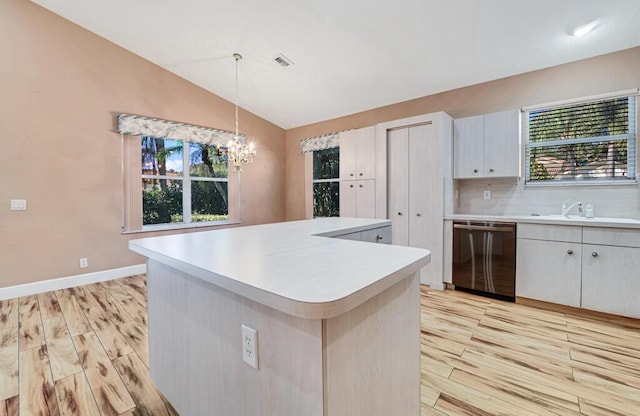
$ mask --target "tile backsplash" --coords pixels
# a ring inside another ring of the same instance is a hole
[[[604,185],[578,186],[572,185],[550,186],[524,186],[524,179],[508,178],[500,179],[480,179],[454,180],[454,214],[519,215],[528,215],[535,213],[542,215],[560,214],[561,206],[565,200],[581,201],[583,205],[590,204],[594,205],[594,213],[596,217],[618,217],[640,219],[640,189],[637,184],[631,185]],[[487,190],[491,191],[491,199],[485,201],[483,193]],[[573,209],[572,214],[578,213]]]

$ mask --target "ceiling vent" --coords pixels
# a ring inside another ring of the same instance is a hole
[[[274,62],[276,62],[276,63],[284,68],[294,65],[294,63],[288,58],[282,54],[280,54],[274,58]]]

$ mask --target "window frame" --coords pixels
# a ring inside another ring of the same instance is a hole
[[[339,172],[340,160],[340,146],[309,152],[311,156],[311,179],[312,177],[311,186],[311,218],[332,218],[330,217],[317,217],[314,215],[315,201],[314,189],[316,183],[336,183],[340,188],[340,176]],[[316,179],[313,177],[314,169],[313,165],[315,160],[313,156],[315,152],[332,149],[338,149],[338,176],[334,178]],[[338,218],[340,215],[340,207],[338,203]],[[338,189],[338,198],[340,198],[340,192]]]
[[[577,186],[620,185],[638,185],[638,106],[638,89],[633,89],[613,93],[560,101],[532,106],[522,108],[524,131],[523,161],[524,165],[524,187],[532,187]],[[627,139],[627,178],[614,179],[610,178],[579,178],[560,180],[531,180],[530,175],[531,164],[530,155],[530,149],[586,143],[602,143],[619,141]],[[530,113],[543,110],[550,110],[601,101],[611,100],[621,98],[633,98],[633,106],[630,105],[627,115],[629,124],[629,133],[620,135],[598,136],[542,142],[530,142],[530,123]]]
[[[182,181],[182,209],[183,221],[174,223],[150,224],[142,224],[142,230],[173,229],[179,227],[193,227],[196,223],[200,226],[210,226],[229,222],[230,215],[229,192],[229,178],[228,160],[227,163],[227,178],[221,178],[192,176],[190,172],[190,155],[191,146],[201,144],[184,140],[178,140],[170,138],[161,138],[165,140],[174,140],[177,142],[182,142],[182,176],[156,175],[143,174],[141,168],[139,176],[141,183],[143,179],[164,179],[178,181]],[[191,188],[192,182],[199,182],[222,182],[227,183],[227,220],[192,222],[192,195]],[[138,136],[140,140],[147,136]],[[139,213],[143,217],[143,210]],[[141,206],[144,211],[144,204]]]

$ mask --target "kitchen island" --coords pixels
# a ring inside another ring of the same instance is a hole
[[[129,248],[147,257],[150,362],[152,380],[181,414],[193,416],[204,415],[420,415],[420,334],[419,269],[429,263],[430,253],[426,250],[329,237],[363,235],[372,231],[389,229],[390,221],[352,218],[325,218],[132,240]],[[242,335],[242,324],[257,330],[257,369],[243,362],[244,339]]]

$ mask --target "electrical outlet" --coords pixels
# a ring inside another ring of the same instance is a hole
[[[484,193],[484,200],[490,200],[491,198],[491,191],[489,190],[485,190]]]
[[[258,346],[257,331],[254,329],[242,324],[242,347],[243,361],[252,367],[258,370]]]
[[[87,268],[88,266],[88,259],[86,258],[80,258],[79,263],[80,264],[80,268]]]

